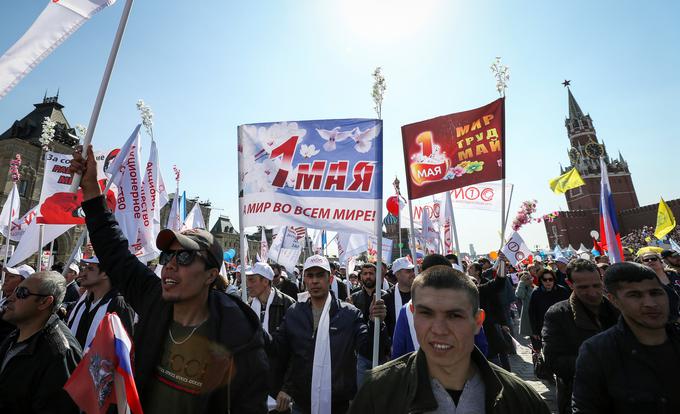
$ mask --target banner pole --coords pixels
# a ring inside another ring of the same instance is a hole
[[[415,274],[417,277],[419,270],[417,263],[417,252],[415,240],[415,234],[413,218],[412,203],[410,197],[408,200],[409,215],[410,223],[410,242],[411,246],[410,247],[412,259],[415,266],[414,269]]]
[[[238,181],[239,209],[239,230],[240,248],[239,257],[240,255],[241,270],[240,274],[241,280],[241,298],[244,303],[247,303],[247,288],[245,280],[247,245],[247,241],[244,233],[243,204],[243,187],[242,183],[243,159],[243,154],[240,149],[241,137],[240,132],[240,128],[237,128],[237,145],[239,149],[237,153],[238,157],[237,161],[238,167],[238,172],[237,177]],[[244,249],[244,244],[245,242],[246,249]]]
[[[43,252],[42,250],[44,238],[44,224],[39,224],[39,240],[38,242],[39,246],[38,253],[38,258],[36,270],[37,272],[41,271],[42,265],[42,258]]]
[[[82,153],[83,159],[87,159],[87,148],[91,143],[108,85],[125,29],[132,5],[133,0],[127,0],[122,13],[105,69],[91,115],[84,140]],[[79,186],[81,178],[81,174],[74,174],[69,192],[75,193]]]
[[[377,241],[376,274],[375,296],[376,301],[381,299],[382,279],[383,278],[382,271],[383,254],[382,237],[383,239],[382,230],[382,193],[378,204],[376,225],[377,229]],[[379,363],[380,337],[380,327],[381,323],[380,319],[376,317],[374,320],[373,345],[373,356],[372,367],[376,367]]]
[[[0,287],[4,286],[5,280],[5,270],[4,270],[6,266],[8,261],[10,244],[11,234],[12,217],[13,215],[10,210],[7,227],[6,246],[3,265],[0,278]],[[11,196],[10,206],[13,206],[14,202],[15,193],[14,189],[16,186],[16,184],[13,184]],[[0,289],[0,300],[3,299],[3,294]],[[19,217],[19,211],[17,211],[17,216]]]
[[[403,246],[402,240],[401,223],[401,207],[399,203],[398,212],[398,232],[399,252],[399,257],[403,257],[403,250],[402,246]]]
[[[455,213],[452,204],[451,196],[450,191],[446,191],[446,197],[448,197],[448,202],[451,207],[451,217],[453,233],[455,245],[457,261],[457,265],[461,266],[461,262],[459,242],[456,223],[455,218]]]
[[[277,255],[276,263],[279,264],[280,254],[282,249],[285,244],[285,240],[287,236],[287,234],[288,226],[284,226],[284,233],[282,238],[282,242],[278,252]]]
[[[503,234],[505,233],[509,216],[511,203],[514,190],[514,184],[511,184],[511,189],[507,205],[507,207],[504,224],[503,225]]]

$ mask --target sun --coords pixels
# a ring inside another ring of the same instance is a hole
[[[344,30],[364,40],[392,40],[399,40],[412,35],[426,27],[429,21],[434,18],[434,13],[442,0],[339,0],[340,13],[343,22],[340,26],[340,30]]]

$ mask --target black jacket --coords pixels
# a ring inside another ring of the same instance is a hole
[[[484,332],[488,342],[488,355],[493,356],[502,353],[509,353],[501,334],[501,330],[497,325],[511,326],[511,322],[507,318],[508,316],[502,304],[501,297],[505,291],[507,282],[504,277],[496,277],[491,280],[483,279],[478,287],[480,303],[480,308],[485,311],[485,319],[483,323]],[[487,274],[493,274],[493,269],[487,269]]]
[[[149,389],[166,340],[173,313],[173,304],[163,301],[161,295],[161,279],[129,252],[128,244],[112,214],[105,205],[103,196],[82,203],[93,248],[97,253],[102,268],[106,271],[113,286],[119,290],[138,315],[139,321],[135,328],[134,343],[136,352],[135,363],[135,379],[143,408],[146,404],[146,394]],[[201,408],[203,412],[266,413],[267,381],[268,362],[263,348],[262,329],[258,318],[248,305],[222,292],[211,290],[208,297],[209,318],[207,323],[210,328],[209,338],[224,347],[228,352],[214,354],[205,377],[228,383],[212,391],[206,407]],[[231,382],[225,380],[233,375]]]
[[[286,375],[282,389],[293,398],[295,406],[303,412],[309,412],[311,404],[311,384],[316,335],[313,326],[313,317],[311,300],[299,302],[290,307],[286,313],[285,319],[276,333],[268,338],[268,348],[271,354],[275,355],[282,361],[288,361]],[[365,324],[361,312],[353,305],[337,299],[331,292],[332,300],[330,307],[330,340],[332,380],[332,401],[334,405],[350,402],[357,390],[356,377],[356,352],[370,359],[372,357],[373,323]],[[383,356],[389,349],[384,323],[381,324],[380,346]]]
[[[386,293],[383,298],[386,306],[387,314],[385,320],[386,325],[388,334],[390,338],[393,336],[396,325],[396,321],[398,317],[398,310],[395,314],[394,303],[395,296],[396,294],[400,295],[401,294],[398,290],[397,285],[393,285]],[[407,303],[402,301],[402,306]]]
[[[122,295],[117,289],[113,288],[101,298],[100,302],[103,305],[108,302],[106,312],[109,313],[116,313],[129,336],[133,338],[134,332],[134,325],[135,313],[131,306],[127,303]],[[85,342],[95,315],[97,311],[97,307],[92,307],[88,315],[83,312],[76,331],[76,338],[82,347],[85,348]],[[76,320],[71,320],[80,309],[85,306],[88,299],[91,301],[92,296],[90,293],[90,297],[76,303],[70,311],[67,320],[69,321],[68,326],[71,330]]]
[[[0,374],[0,413],[52,413],[59,414],[78,413],[79,411],[69,396],[62,388],[82,358],[82,349],[66,326],[56,315],[52,315],[43,329],[28,339],[28,346],[11,359]],[[8,350],[18,337],[20,331],[16,330],[0,345],[0,365]]]
[[[65,304],[78,301],[80,295],[79,291],[78,286],[75,281],[71,281],[73,282],[68,283],[66,287],[66,291],[65,296],[63,302]]]
[[[542,330],[543,350],[546,364],[557,377],[557,401],[561,412],[571,412],[571,398],[576,360],[580,346],[584,341],[616,324],[619,312],[607,299],[603,297],[597,317],[580,302],[573,292],[568,299],[557,303],[550,307],[545,316]]]
[[[642,414],[652,413],[657,414],[668,414],[680,412],[680,407],[671,407],[668,400],[662,393],[659,379],[653,362],[649,360],[641,345],[622,317],[616,325],[584,342],[580,349],[576,365],[572,403],[574,414],[612,413],[621,414],[629,413]],[[668,337],[677,357],[680,353],[680,331],[677,324],[667,326]],[[677,388],[677,383],[671,385]]]
[[[364,323],[368,323],[370,315],[370,307],[372,300],[373,296],[369,296],[363,288],[351,294],[352,304],[361,311],[363,317]],[[381,289],[381,297],[385,302],[388,307],[389,307],[387,300],[388,299],[387,292]],[[390,337],[393,333],[389,331],[389,324],[387,324],[387,317],[386,319],[386,324],[388,328],[388,334]]]
[[[567,379],[571,382],[574,376],[576,360],[580,346],[584,341],[616,324],[619,314],[618,310],[604,297],[599,309],[597,318],[572,294],[569,299],[556,303],[546,312],[542,332],[544,346],[543,351],[545,361],[554,373],[560,378]]]
[[[570,292],[565,288],[555,283],[552,290],[548,291],[541,285],[533,291],[529,303],[529,317],[533,335],[540,335],[542,330],[545,314],[551,306],[566,299],[570,296]]]
[[[278,330],[285,316],[286,310],[296,302],[296,301],[276,288],[272,288],[275,295],[269,308],[268,331],[273,334]],[[270,368],[267,378],[269,396],[270,395],[275,398],[281,389],[286,368],[275,355],[268,355]]]
[[[426,413],[437,409],[437,404],[433,394],[425,354],[420,350],[405,355],[386,364],[377,367],[368,373],[368,377],[359,391],[350,408],[349,414],[368,414],[372,413],[409,414]],[[533,414],[537,413],[550,414],[549,409],[540,396],[528,385],[512,374],[488,362],[476,347],[471,356],[473,362],[477,367],[485,387],[485,410],[487,414],[509,414],[514,413]]]
[[[281,292],[287,295],[291,298],[295,300],[297,300],[297,294],[299,293],[299,289],[297,288],[296,284],[289,280],[284,278],[279,284],[277,287]]]

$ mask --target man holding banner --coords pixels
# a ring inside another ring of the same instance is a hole
[[[179,231],[165,230],[157,236],[156,245],[161,251],[159,262],[163,267],[160,279],[128,250],[128,243],[110,210],[106,206],[97,182],[95,158],[89,146],[87,161],[76,151],[70,169],[72,173],[82,174],[81,186],[84,198],[82,205],[92,244],[98,255],[101,267],[107,274],[113,286],[117,288],[139,316],[134,339],[137,355],[135,362],[135,379],[144,410],[148,412],[178,413],[203,412],[266,413],[268,363],[263,349],[262,328],[259,320],[247,304],[212,288],[223,260],[222,248],[209,232],[199,229]],[[190,369],[189,361],[206,369]]]

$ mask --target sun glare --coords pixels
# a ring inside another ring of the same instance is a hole
[[[339,0],[342,22],[338,27],[365,40],[384,41],[400,40],[414,34],[428,25],[437,7],[442,2],[439,0]]]

